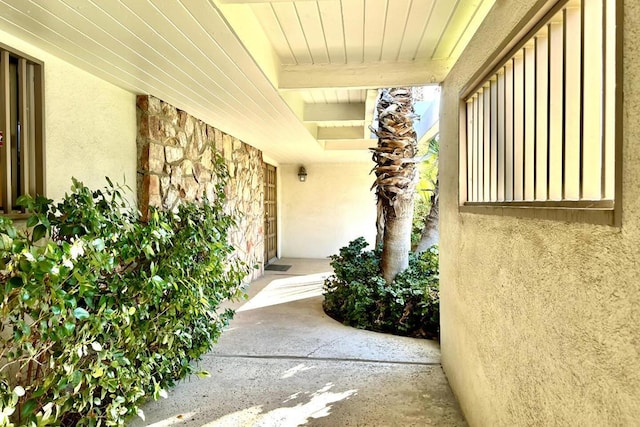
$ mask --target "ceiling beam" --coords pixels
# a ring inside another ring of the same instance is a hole
[[[323,88],[328,89],[337,88],[347,88],[374,89],[386,87],[411,86],[420,86],[434,84],[438,84],[443,81],[450,69],[452,64],[449,60],[439,60],[435,61],[380,62],[351,64],[314,64],[282,65],[279,74],[279,90],[297,90]]]
[[[420,138],[418,142],[418,146],[425,144],[428,140],[432,138],[437,134],[439,133],[439,121],[436,121]]]
[[[320,141],[323,143],[325,151],[350,150],[361,150],[363,151],[376,146],[376,141],[371,139],[345,139],[343,140],[332,140]]]
[[[332,140],[355,139],[361,139],[363,134],[363,126],[344,126],[342,127],[318,127],[317,136],[317,140]]]
[[[414,104],[414,107],[416,111],[420,116],[418,120],[414,121],[414,128],[417,134],[418,139],[421,139],[423,135],[429,131],[439,119],[439,108],[440,102],[438,98],[430,101],[419,101]]]
[[[336,103],[324,104],[306,103],[304,107],[303,122],[314,122],[318,123],[329,122],[356,121],[363,121],[365,118],[365,103]]]
[[[249,4],[270,3],[286,2],[290,2],[293,0],[217,0],[222,4]],[[327,0],[316,0],[319,1],[329,1]],[[313,1],[311,0],[306,0],[309,1]],[[298,0],[296,1],[300,1],[302,0]]]
[[[365,111],[366,113],[365,117],[364,130],[363,138],[368,139],[372,133],[368,126],[373,126],[373,119],[374,119],[378,96],[378,90],[374,89],[370,89],[366,91]]]

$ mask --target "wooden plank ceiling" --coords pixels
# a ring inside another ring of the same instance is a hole
[[[366,148],[372,144],[368,130],[378,88],[399,85],[421,85],[441,83],[495,0],[94,0],[0,0],[0,32],[8,33],[129,91],[154,95],[255,146],[279,163],[304,163],[330,161],[360,161],[370,158]]]
[[[483,2],[479,0],[473,1],[453,0],[373,0],[277,1],[223,0],[225,4],[250,3],[252,12],[257,16],[281,61],[284,65],[301,64],[332,64],[386,61],[445,60],[451,57],[458,46],[465,44],[464,33]]]

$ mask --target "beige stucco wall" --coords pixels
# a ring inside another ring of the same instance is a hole
[[[471,426],[570,426],[637,425],[640,412],[640,141],[640,31],[640,2],[625,1],[624,80],[623,228],[458,213],[458,118],[459,92],[470,77],[533,5],[531,0],[498,1],[444,85],[441,115],[441,326],[443,367]]]
[[[374,179],[369,173],[373,164],[365,163],[324,163],[305,165],[308,175],[306,183],[300,182],[297,176],[299,165],[282,165],[280,169],[282,222],[281,223],[281,256],[286,257],[315,258],[324,258],[335,253],[350,241],[362,235],[370,242],[375,242],[375,196],[369,189]]]
[[[0,31],[1,43],[45,62],[45,130],[46,192],[48,197],[58,199],[70,190],[72,175],[92,188],[103,187],[106,183],[104,177],[108,176],[115,182],[121,183],[126,182],[135,193],[136,173],[136,128],[135,95],[112,85],[10,35]],[[135,194],[131,194],[130,200],[135,201]]]

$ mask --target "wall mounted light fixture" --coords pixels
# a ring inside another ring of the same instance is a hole
[[[301,182],[305,182],[307,177],[307,173],[305,168],[304,166],[300,166],[298,173],[298,177],[300,181]]]

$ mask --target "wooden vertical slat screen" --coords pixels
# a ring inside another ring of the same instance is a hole
[[[514,196],[514,122],[513,118],[514,108],[514,95],[513,58],[507,62],[505,69],[505,201],[514,201]]]
[[[482,140],[483,161],[482,190],[481,196],[483,200],[490,200],[491,172],[491,146],[490,142],[491,136],[491,95],[490,84],[486,84],[484,93],[482,109],[484,122]]]
[[[10,123],[9,132],[11,137],[11,141],[8,145],[8,150],[10,149],[11,166],[7,169],[11,172],[11,205],[14,209],[16,205],[16,199],[19,195],[20,172],[19,165],[20,160],[19,151],[19,105],[20,103],[18,81],[18,63],[17,59],[12,57],[11,59],[9,72],[10,72],[9,80],[10,84],[10,111],[9,115]]]
[[[29,112],[28,103],[29,97],[28,82],[28,65],[26,59],[20,59],[18,65],[18,90],[20,102],[19,101],[18,119],[20,126],[19,140],[18,143],[20,148],[19,150],[20,168],[15,172],[20,175],[18,192],[14,197],[29,193],[30,179],[30,159],[32,157],[30,141],[31,137],[31,128],[28,124]]]
[[[0,212],[4,212],[4,190],[5,184],[4,182],[6,174],[6,168],[4,164],[4,147],[3,149],[5,139],[7,123],[5,110],[8,108],[8,99],[6,95],[7,88],[6,88],[4,83],[7,73],[4,67],[8,60],[8,54],[6,55],[0,51],[0,131],[2,134],[2,141],[0,144]]]
[[[465,134],[466,140],[466,173],[467,183],[465,200],[473,200],[473,166],[474,162],[473,153],[473,143],[474,139],[472,134],[474,129],[473,122],[474,124],[474,104],[473,100],[467,100],[465,113],[467,121],[466,122]]]
[[[535,200],[548,200],[548,161],[549,135],[548,133],[549,125],[549,44],[548,27],[544,26],[535,38],[536,84],[536,130],[535,135],[536,141],[535,160],[536,158],[535,170]]]
[[[477,114],[477,95],[473,97],[471,102],[472,126],[468,128],[468,132],[471,144],[471,151],[470,155],[471,167],[468,171],[471,176],[471,185],[469,192],[472,201],[477,201],[477,151],[477,136],[478,126],[474,123],[478,123]]]
[[[3,142],[0,148],[0,213],[18,216],[24,213],[24,209],[17,206],[17,197],[26,194],[45,194],[44,173],[44,150],[43,77],[42,64],[0,46],[0,129],[3,134]]]
[[[548,200],[562,200],[563,190],[563,135],[564,105],[563,101],[564,83],[563,29],[561,22],[556,21],[549,24],[549,101],[549,108],[548,163]]]
[[[523,156],[524,187],[523,200],[535,200],[535,173],[536,161],[535,154],[536,142],[535,138],[536,134],[535,122],[536,118],[536,61],[535,43],[533,40],[524,48],[524,149]]]
[[[484,167],[484,127],[485,123],[484,118],[484,88],[478,95],[476,108],[477,112],[477,129],[478,129],[476,138],[477,152],[477,169],[476,184],[477,188],[476,193],[476,201],[485,200],[483,196],[484,192],[483,189]]]
[[[511,53],[504,63],[496,68],[477,89],[465,98],[465,122],[466,201],[477,203],[522,203],[531,202],[560,203],[575,202],[612,200],[616,191],[616,77],[617,73],[616,2],[611,0],[571,0],[561,2]]]
[[[513,166],[514,170],[513,191],[513,197],[514,201],[522,201],[524,196],[524,115],[525,111],[524,106],[524,53],[522,49],[516,55],[514,59],[514,111],[513,123],[514,131]]]
[[[34,179],[32,183],[33,187],[30,194],[38,194],[42,195],[46,194],[45,189],[45,157],[44,134],[44,72],[42,65],[31,64],[30,67],[33,73],[33,92],[31,96],[32,101],[31,106],[31,115],[33,118],[33,130],[32,134],[34,147],[33,151],[33,168],[31,169]]]
[[[604,106],[605,147],[603,151],[603,199],[613,199],[615,194],[615,180],[616,134],[616,79],[617,75],[616,68],[616,55],[617,49],[615,33],[616,29],[616,11],[615,4],[606,0],[603,0],[604,19],[603,20],[605,28],[603,32],[603,36],[605,40],[603,44],[605,65],[604,70],[605,89]]]
[[[581,79],[576,77],[581,75],[581,38],[577,35],[581,34],[580,10],[579,5],[575,6],[568,5],[565,9],[563,18],[565,62],[564,72],[565,74],[564,83],[565,117],[564,121],[565,159],[564,200],[580,200],[580,167],[581,115],[582,96]]]
[[[28,148],[29,152],[26,165],[28,178],[28,186],[25,191],[31,194],[43,194],[38,188],[37,160],[36,129],[36,117],[35,76],[35,67],[31,64],[27,64],[26,78],[27,100],[27,105],[25,121],[25,125],[28,129],[28,134],[25,140],[25,144]]]
[[[490,120],[490,160],[489,169],[491,173],[489,173],[490,199],[492,201],[497,201],[497,196],[499,176],[498,165],[498,144],[497,140],[498,136],[498,92],[497,88],[498,86],[497,75],[490,83],[490,109],[491,113]]]
[[[603,82],[603,59],[602,54],[603,50],[602,35],[602,0],[598,1],[586,1],[583,7],[584,33],[584,43],[587,48],[583,52],[584,99],[583,104],[583,147],[582,168],[583,172],[582,187],[582,197],[586,199],[601,199],[601,146],[603,138],[603,101],[601,95],[604,91]],[[598,96],[589,96],[588,93],[598,94]]]
[[[12,210],[11,198],[12,200],[11,185],[11,138],[10,125],[11,121],[10,114],[11,107],[10,86],[10,56],[8,51],[0,51],[1,58],[0,61],[0,91],[2,100],[0,126],[3,132],[3,138],[4,142],[0,152],[2,175],[1,180],[2,202],[2,206],[4,213],[10,213]]]
[[[497,106],[497,132],[494,133],[497,135],[497,201],[505,201],[505,116],[505,71],[504,67],[498,72],[497,85],[497,94],[496,98]]]

